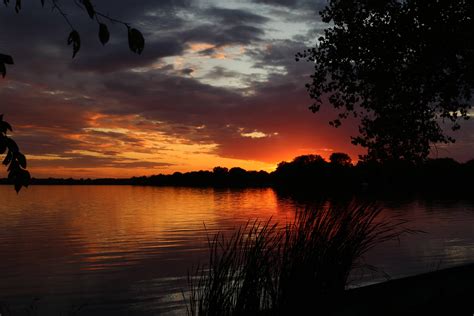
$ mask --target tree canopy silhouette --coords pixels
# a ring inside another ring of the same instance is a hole
[[[352,166],[352,161],[351,157],[347,154],[346,153],[334,152],[336,153],[332,153],[329,158],[331,164],[342,167],[348,167]]]
[[[448,122],[452,130],[460,129],[460,119],[468,119],[474,85],[474,42],[471,37],[474,26],[474,2],[462,0],[444,1],[420,0],[330,0],[324,10],[320,12],[323,21],[332,24],[319,39],[317,46],[296,54],[296,60],[302,58],[315,64],[311,82],[306,85],[309,95],[316,101],[309,108],[315,113],[326,100],[339,111],[338,117],[329,123],[337,128],[343,119],[352,116],[360,118],[359,135],[352,137],[352,143],[366,147],[369,153],[363,159],[381,161],[399,159],[418,161],[426,159],[432,144],[455,142],[443,129],[441,123]]]

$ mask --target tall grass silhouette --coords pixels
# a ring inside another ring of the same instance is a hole
[[[363,254],[376,245],[395,238],[407,230],[402,228],[403,222],[395,219],[384,220],[379,217],[381,209],[373,205],[352,203],[344,205],[334,204],[314,210],[305,210],[297,211],[294,220],[282,228],[269,220],[265,222],[257,221],[247,223],[230,236],[218,233],[208,240],[210,255],[208,265],[198,267],[188,278],[190,293],[187,305],[188,315],[286,315],[311,311],[321,315],[327,315],[334,311],[344,292],[351,270],[360,265]]]

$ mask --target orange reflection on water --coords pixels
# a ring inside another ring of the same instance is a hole
[[[10,234],[21,236],[27,229],[29,234],[27,243],[18,244],[18,240],[14,243],[16,248],[9,251],[22,255],[25,264],[34,258],[27,258],[33,249],[42,249],[45,241],[54,252],[54,257],[60,257],[66,260],[70,269],[89,271],[122,269],[153,258],[160,258],[164,260],[175,260],[185,252],[204,251],[206,244],[206,234],[221,230],[229,230],[249,220],[258,219],[265,221],[271,218],[276,221],[283,222],[292,217],[293,209],[288,202],[280,200],[272,189],[215,189],[135,187],[129,186],[32,186],[18,198],[5,187],[1,188],[7,199],[7,203],[13,204],[13,209],[22,210],[10,212],[5,209],[0,210],[0,215],[4,220],[0,225],[1,229],[9,226]],[[47,252],[44,255],[44,269],[54,273],[47,262],[49,258]]]
[[[217,231],[229,231],[253,218],[265,221],[270,218],[281,223],[294,219],[295,202],[278,195],[271,189],[231,189],[107,186],[33,186],[17,195],[10,186],[0,186],[1,201],[0,206],[0,245],[2,280],[0,284],[0,297],[49,297],[56,300],[47,304],[56,307],[60,303],[65,304],[65,309],[49,313],[58,314],[71,306],[73,301],[79,305],[97,300],[102,302],[106,296],[114,301],[135,299],[145,306],[152,296],[157,305],[170,306],[176,302],[164,303],[163,298],[179,295],[186,284],[186,273],[198,262],[202,263],[208,260],[207,233],[213,234]],[[424,272],[430,264],[442,262],[443,267],[472,261],[474,257],[474,205],[470,202],[462,201],[445,203],[426,201],[384,201],[383,217],[399,216],[409,221],[408,228],[423,230],[429,233],[402,236],[401,241],[394,241],[372,249],[365,259],[369,263],[383,268],[394,277]]]

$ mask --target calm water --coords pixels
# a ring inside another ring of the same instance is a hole
[[[266,219],[270,217],[282,223],[293,218],[294,210],[301,206],[290,199],[278,196],[272,189],[210,189],[115,186],[33,186],[17,195],[10,186],[0,186],[1,201],[0,208],[0,301],[8,303],[12,309],[25,308],[34,301],[32,309],[37,309],[39,314],[64,314],[81,305],[84,315],[112,312],[116,315],[162,314],[166,313],[179,315],[185,312],[182,293],[186,288],[186,274],[191,267],[207,259],[206,232],[229,231],[250,219]],[[474,261],[474,204],[470,201],[407,200],[409,201],[383,201],[384,215],[399,216],[410,221],[407,227],[427,232],[422,234],[401,236],[400,240],[380,245],[365,256],[365,261],[377,267],[379,272],[353,275],[354,285],[382,281],[385,273],[394,278],[438,269]]]

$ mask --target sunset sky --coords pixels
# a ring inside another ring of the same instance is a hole
[[[307,109],[311,102],[304,88],[313,68],[306,62],[295,62],[295,53],[315,44],[325,26],[317,14],[325,1],[297,0],[244,0],[236,1],[198,0],[141,0],[127,1],[95,0],[96,9],[133,25],[144,33],[147,44],[141,57],[128,51],[126,31],[123,25],[110,25],[111,42],[103,48],[97,37],[97,24],[73,4],[65,1],[64,9],[82,37],[82,47],[75,59],[71,59],[72,49],[66,45],[69,29],[59,14],[41,6],[40,1],[25,1],[21,14],[16,14],[12,6],[0,9],[0,52],[14,56],[15,65],[8,67],[7,77],[0,81],[0,111],[14,127],[14,137],[29,160],[29,169],[34,177],[124,177],[206,169],[221,166],[272,171],[278,162],[304,154],[317,154],[327,157],[334,151],[348,152],[355,160],[362,150],[350,144],[350,135],[355,135],[357,122],[346,121],[338,130],[330,127],[327,122],[335,116],[329,107],[324,107],[321,113],[313,114]],[[434,154],[453,157],[463,162],[474,157],[474,123],[471,119],[454,135],[458,140],[455,145],[439,146]]]

